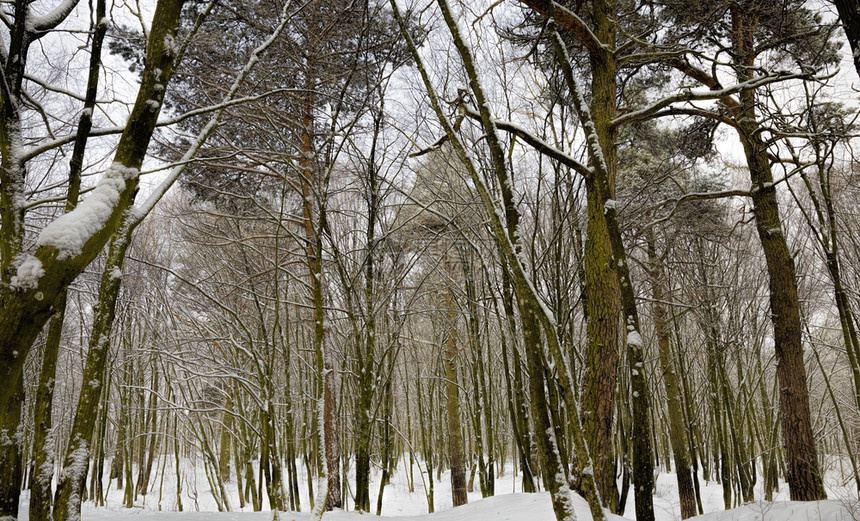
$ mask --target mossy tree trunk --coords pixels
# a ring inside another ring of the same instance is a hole
[[[173,73],[175,50],[164,43],[175,33],[183,1],[179,0],[160,0],[156,7],[154,20],[146,50],[147,58],[141,86],[131,114],[120,139],[114,159],[116,177],[122,172],[122,184],[115,178],[111,182],[120,189],[116,190],[117,199],[102,223],[91,234],[81,238],[80,250],[60,251],[61,246],[50,242],[39,245],[30,262],[38,262],[41,268],[40,276],[25,287],[13,288],[4,284],[0,294],[0,373],[7,383],[0,390],[0,411],[5,412],[0,424],[8,430],[17,419],[14,410],[19,410],[22,396],[19,392],[24,363],[36,337],[55,311],[58,297],[84,268],[95,258],[118,228],[125,210],[131,206],[138,183],[137,172],[142,164],[155,124],[164,94],[164,86]],[[8,254],[19,242],[12,236],[18,216],[7,215],[4,210],[2,226],[3,234],[3,271],[4,283],[11,277],[11,261],[20,251],[20,247],[10,258]],[[3,165],[16,168],[4,168],[5,174],[14,173],[23,181],[24,164],[4,147],[3,152]],[[0,493],[0,514],[17,518],[17,500]],[[10,493],[20,485],[9,481],[19,475],[11,468],[3,466],[2,490]],[[15,137],[2,130],[0,147],[12,145]],[[8,123],[11,97],[5,92],[3,121]],[[15,209],[19,207],[6,199],[9,191],[3,189],[3,209]],[[3,178],[4,189],[22,184]],[[16,456],[0,455],[4,462],[15,462]],[[21,9],[21,23],[26,17],[26,9]],[[156,79],[156,68],[160,73]]]
[[[64,455],[63,466],[64,470],[58,479],[53,519],[57,521],[76,519],[80,517],[81,500],[87,474],[92,448],[88,446],[93,434],[99,399],[102,389],[105,384],[102,380],[109,357],[110,341],[121,283],[121,277],[117,276],[121,271],[126,251],[129,245],[129,237],[123,234],[117,236],[110,246],[104,271],[101,278],[96,315],[94,320],[85,368],[82,377],[82,383],[71,431],[69,444]],[[141,460],[141,467],[145,466]]]
[[[619,291],[607,225],[604,218],[605,200],[594,180],[587,180],[587,222],[584,258],[586,281],[586,308],[587,332],[586,369],[583,381],[583,403],[585,432],[595,466],[595,477],[603,502],[614,514],[619,512],[618,493],[615,478],[615,459],[612,443],[612,433],[619,354],[618,338],[619,316]],[[592,98],[590,104],[590,111],[605,163],[607,180],[610,192],[607,197],[614,200],[617,130],[610,124],[616,114],[616,88],[617,62],[612,52],[590,52]],[[592,2],[593,29],[596,37],[610,48],[614,48],[616,36],[615,1],[600,0]]]

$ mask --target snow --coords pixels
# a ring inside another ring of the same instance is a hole
[[[495,486],[496,496],[482,499],[477,481],[466,505],[452,509],[449,471],[442,472],[439,480],[434,469],[433,475],[436,513],[428,515],[424,484],[429,476],[417,465],[413,466],[415,492],[409,491],[402,460],[384,493],[382,517],[390,521],[555,521],[549,493],[522,494],[520,476],[514,477],[511,465],[506,466],[505,473],[497,477]],[[122,509],[123,490],[117,490],[112,481],[107,488],[107,507],[95,508],[91,501],[83,504],[83,521],[270,521],[274,515],[268,511],[268,498],[263,494],[263,511],[215,512],[216,506],[209,488],[202,461],[182,459],[184,513],[178,513],[173,502],[175,491],[175,477],[170,471],[164,476],[163,497],[159,500],[161,476],[154,473],[149,494],[137,498],[134,509]],[[705,521],[860,521],[860,507],[853,484],[831,459],[827,465],[830,469],[825,475],[825,485],[832,500],[806,503],[788,502],[788,487],[782,482],[773,502],[758,501],[730,510],[724,510],[721,484],[705,480],[699,472],[703,508],[706,514],[695,519]],[[675,521],[681,519],[676,474],[661,472],[655,482],[654,505],[656,521]],[[309,521],[307,489],[303,485],[300,489],[303,513],[281,513],[278,519],[292,521]],[[578,519],[584,521],[592,520],[587,501],[571,492],[570,499]],[[373,517],[366,514],[338,511],[325,514],[322,519],[336,521],[357,521]],[[621,521],[635,518],[635,501],[631,493],[625,509],[625,517],[607,515],[607,521]],[[371,495],[375,502],[380,475],[378,468],[371,472]],[[19,519],[27,519],[28,495],[24,492]],[[237,498],[235,480],[224,484],[231,499]],[[298,462],[300,484],[306,482],[302,463]],[[755,488],[755,498],[761,499],[763,491],[760,485]],[[166,469],[175,468],[172,457],[167,457]],[[354,484],[354,474],[350,472],[348,477]],[[159,460],[157,468],[165,468]]]
[[[164,46],[166,52],[170,53],[175,54],[179,51],[179,46],[175,39],[173,35],[169,33],[167,33],[164,38],[163,42]]]
[[[35,289],[38,285],[39,280],[45,273],[41,261],[33,255],[27,255],[24,261],[18,266],[16,275],[11,278],[10,283],[13,289],[24,290]]]
[[[853,503],[834,500],[828,501],[806,502],[771,502],[759,501],[728,511],[708,514],[695,518],[699,521],[764,521],[768,520],[793,521],[855,521],[860,519],[860,503]]]
[[[54,472],[55,444],[53,428],[48,430],[44,443],[43,450],[46,456],[45,460],[37,471],[36,479],[43,485],[51,482]]]
[[[61,260],[80,254],[85,243],[96,233],[103,228],[119,202],[122,191],[126,188],[126,181],[136,178],[139,173],[138,169],[126,167],[116,161],[109,168],[88,197],[74,210],[60,217],[48,225],[40,234],[36,242],[37,246],[54,246],[58,251],[57,258]]]
[[[643,344],[642,339],[638,331],[633,330],[628,332],[626,339],[626,345],[632,345],[642,347]]]
[[[88,469],[90,454],[86,442],[81,441],[79,447],[72,452],[71,459],[71,464],[65,467],[62,472],[65,478],[72,482],[78,482],[84,477]],[[68,517],[69,521],[79,521],[82,516],[78,516],[76,506],[81,500],[80,489],[74,488],[68,500]]]
[[[431,514],[384,517],[389,521],[555,521],[549,493],[543,492],[534,494],[506,494],[470,502],[460,507]],[[184,513],[131,510],[94,509],[85,507],[82,518],[86,521],[112,521],[125,519],[139,521],[270,521],[274,518],[271,512],[182,512]],[[334,521],[354,521],[371,519],[376,517],[356,512],[335,511],[326,513],[322,519]],[[579,520],[592,520],[586,501],[575,495],[574,507]],[[307,512],[297,513],[283,513],[277,518],[283,521],[307,521],[311,519],[311,514]],[[608,513],[607,520],[612,521],[625,519]]]
[[[65,19],[80,0],[63,0],[63,2],[50,12],[42,16],[38,17],[28,16],[25,22],[28,30],[35,32],[44,30],[55,27]]]

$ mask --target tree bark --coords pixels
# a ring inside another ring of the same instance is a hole
[[[92,438],[96,417],[96,410],[103,385],[105,384],[102,380],[109,354],[111,333],[114,321],[121,280],[116,274],[121,270],[130,238],[127,234],[120,233],[110,245],[104,271],[101,278],[98,300],[99,304],[94,321],[81,387],[70,436],[70,441],[65,453],[62,474],[58,477],[53,516],[54,521],[66,521],[80,518],[81,501],[91,455],[91,449],[88,444]],[[145,462],[140,461],[141,469]],[[131,487],[131,482],[125,485]]]
[[[447,428],[449,444],[448,443],[451,472],[452,499],[454,508],[468,503],[465,461],[463,448],[462,431],[460,417],[459,390],[457,363],[458,352],[456,323],[457,313],[448,290],[445,297],[448,319],[447,329],[443,359],[445,371],[446,407]]]
[[[586,316],[587,342],[581,393],[582,399],[584,433],[595,465],[595,478],[604,505],[614,513],[619,513],[617,486],[615,480],[615,457],[613,449],[613,425],[619,356],[618,345],[618,285],[612,266],[612,255],[603,213],[604,209],[594,182],[587,182],[587,207],[588,219],[584,258],[586,281]]]
[[[659,352],[659,357],[669,416],[670,442],[675,464],[682,518],[685,519],[697,515],[697,506],[690,466],[690,460],[682,408],[680,387],[673,362],[671,347],[671,330],[668,326],[667,314],[664,305],[664,274],[662,258],[657,255],[653,237],[649,237],[647,248],[650,266],[649,278],[651,283],[653,299],[652,311]]]
[[[780,408],[787,467],[787,479],[792,500],[818,500],[826,498],[814,443],[802,343],[802,336],[795,264],[782,229],[777,195],[766,145],[761,139],[760,126],[756,117],[756,101],[754,91],[744,91],[740,94],[741,106],[735,120],[748,165],[752,188],[751,193],[756,227],[765,256],[769,281],[771,318],[774,328],[774,340],[780,389]],[[754,47],[755,21],[741,6],[735,5],[731,8],[733,53],[738,81],[747,81],[754,64]]]
[[[328,495],[326,501],[326,510],[330,510],[342,508],[343,504],[341,493],[340,466],[340,443],[337,425],[337,387],[336,376],[331,361],[327,359],[326,364],[325,407],[325,425],[324,429],[326,438],[326,459],[329,470],[328,479]]]
[[[0,518],[8,517],[17,520],[19,504],[20,488],[23,468],[20,441],[20,421],[24,396],[23,379],[19,378],[3,386],[12,386],[7,391],[9,398],[5,403],[0,403],[0,406],[5,405],[0,418],[0,477]]]
[[[615,477],[615,458],[612,445],[612,434],[619,355],[618,335],[619,317],[619,290],[608,231],[604,216],[604,200],[594,179],[586,181],[588,214],[584,258],[586,280],[587,332],[586,370],[583,385],[583,422],[595,468],[595,477],[602,501],[614,513],[619,513],[618,492]],[[589,52],[592,97],[590,111],[605,163],[607,180],[610,190],[609,198],[614,198],[617,130],[610,124],[617,112],[616,80],[617,64],[614,54],[603,52]],[[606,45],[614,46],[616,29],[614,1],[598,0],[591,5],[595,36]]]
[[[55,441],[52,425],[53,392],[55,383],[56,370],[66,305],[66,292],[62,292],[57,303],[57,311],[50,322],[44,350],[35,400],[34,417],[35,430],[33,443],[34,475],[32,479],[29,514],[32,521],[48,521],[51,517],[52,495],[52,485],[55,463]]]
[[[860,75],[860,3],[856,0],[834,0],[841,22],[852,52],[852,57],[856,72]]]

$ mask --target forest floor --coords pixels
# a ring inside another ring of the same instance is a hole
[[[510,469],[496,480],[496,496],[482,500],[477,481],[467,504],[452,510],[449,475],[444,471],[434,485],[436,514],[427,514],[427,501],[418,467],[414,471],[414,492],[410,492],[406,472],[396,472],[390,485],[384,490],[382,515],[388,521],[516,521],[554,521],[554,517],[548,493],[520,494],[520,479],[514,477]],[[140,496],[132,509],[121,508],[123,491],[111,487],[107,497],[106,507],[95,508],[92,502],[85,502],[82,521],[271,521],[274,516],[265,503],[263,512],[238,511],[218,513],[202,469],[186,462],[183,481],[183,512],[176,512],[175,499],[176,482],[172,474],[154,476],[152,488],[148,496]],[[755,490],[757,502],[725,511],[720,483],[700,481],[703,508],[706,514],[695,519],[703,521],[860,521],[860,507],[852,479],[846,479],[837,465],[831,465],[825,479],[830,500],[806,503],[788,501],[788,488],[783,482],[772,503],[761,500],[763,490],[759,484]],[[663,472],[657,478],[654,499],[656,521],[680,520],[676,475]],[[304,485],[302,492],[303,513],[281,512],[277,518],[281,521],[305,521],[309,519],[306,481],[301,481]],[[356,521],[371,518],[368,514],[338,511],[325,514],[324,519],[334,521]],[[578,496],[574,496],[578,520],[592,520],[586,502]],[[631,493],[624,517],[610,516],[609,521],[635,518],[635,507]],[[371,488],[372,504],[376,504],[379,474],[374,474]],[[23,496],[19,519],[28,520],[27,493]],[[237,486],[228,483],[228,491],[238,504]],[[159,511],[159,491],[161,491],[161,507]],[[237,503],[231,509],[239,510]]]

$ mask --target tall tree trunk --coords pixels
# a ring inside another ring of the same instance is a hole
[[[374,362],[375,358],[377,329],[376,325],[375,294],[376,268],[376,238],[375,234],[379,210],[378,168],[376,164],[377,143],[382,123],[383,112],[379,109],[374,115],[374,130],[367,167],[367,178],[366,197],[368,217],[366,232],[365,291],[365,336],[363,353],[359,345],[358,371],[358,393],[356,423],[356,481],[355,510],[370,512],[369,486],[370,482],[370,446],[372,442],[373,425],[372,420],[373,408],[372,403],[375,385]]]
[[[17,520],[23,467],[20,442],[20,424],[24,395],[23,376],[9,383],[4,384],[12,387],[8,400],[2,404],[6,407],[1,410],[0,423],[0,477],[0,518],[6,517]]]
[[[454,507],[466,504],[468,500],[465,461],[460,416],[459,389],[457,365],[458,348],[457,343],[457,313],[454,307],[450,291],[445,291],[445,299],[448,319],[443,359],[445,371],[446,409],[448,444],[451,472],[452,501]],[[451,268],[446,253],[446,271],[450,272]]]
[[[332,510],[338,508],[342,508],[343,504],[341,493],[340,466],[340,443],[337,424],[337,388],[336,377],[329,354],[327,354],[326,366],[325,405],[325,423],[324,430],[326,438],[325,452],[326,460],[329,469],[328,482],[328,495],[326,501],[326,510]]]
[[[791,500],[818,500],[826,498],[813,435],[805,366],[803,356],[802,334],[795,264],[782,228],[776,189],[767,152],[767,145],[762,139],[756,112],[755,91],[744,91],[740,94],[741,106],[735,120],[748,165],[752,188],[751,192],[756,226],[766,260],[769,281],[771,317],[774,328],[774,340],[777,364],[777,374],[780,384],[780,406],[788,479]],[[754,37],[756,26],[755,19],[738,4],[731,8],[733,53],[738,81],[748,81],[754,64]]]
[[[316,396],[315,401],[318,409],[317,426],[319,444],[318,464],[319,476],[316,499],[312,511],[312,519],[320,519],[324,510],[328,508],[328,495],[339,490],[340,463],[334,464],[339,453],[331,453],[333,460],[325,445],[337,434],[329,431],[334,427],[335,412],[331,410],[334,403],[333,394],[328,394],[327,388],[329,381],[326,357],[322,269],[322,224],[324,220],[323,196],[317,191],[321,185],[317,176],[315,114],[316,106],[317,68],[315,53],[319,51],[318,35],[314,34],[321,8],[321,0],[313,0],[307,7],[310,11],[310,20],[305,38],[310,42],[305,67],[305,89],[299,133],[301,185],[305,247],[314,322],[314,333],[313,340]]]
[[[588,214],[584,255],[586,282],[586,296],[587,344],[583,390],[584,429],[595,467],[595,478],[604,504],[614,513],[619,512],[618,493],[615,477],[615,458],[612,446],[612,431],[619,357],[618,337],[619,315],[619,291],[608,230],[604,215],[604,198],[594,180],[586,181]],[[617,64],[613,54],[600,52],[589,54],[592,72],[591,85],[592,95],[590,110],[605,162],[607,179],[610,190],[609,198],[614,198],[616,158],[616,129],[610,124],[616,113],[616,86]],[[614,1],[593,1],[592,11],[595,35],[602,42],[613,47],[615,40]]]
[[[116,312],[116,306],[121,284],[121,270],[131,235],[119,232],[111,243],[108,251],[107,260],[101,279],[96,316],[94,320],[87,358],[82,379],[82,383],[71,431],[69,444],[65,453],[62,473],[58,478],[53,517],[54,521],[65,521],[79,518],[82,498],[91,452],[88,444],[92,438],[99,399],[104,382],[102,381],[109,354],[111,333]],[[125,486],[132,487],[130,482]],[[139,463],[143,467],[144,461]]]
[[[58,356],[66,307],[66,292],[62,292],[58,299],[56,313],[51,319],[43,352],[42,365],[40,370],[34,410],[34,438],[33,443],[34,475],[32,479],[29,514],[32,521],[48,521],[51,517],[52,495],[52,485],[55,463],[55,441],[52,425],[53,394]]]
[[[690,460],[682,408],[680,387],[676,373],[671,350],[671,330],[668,326],[667,314],[664,305],[664,277],[663,259],[657,255],[653,236],[649,238],[647,247],[650,266],[649,275],[652,289],[653,303],[653,318],[659,351],[659,358],[666,395],[669,418],[670,442],[675,464],[682,518],[686,519],[697,514],[697,507],[690,466]]]
[[[612,265],[612,255],[603,213],[604,209],[597,190],[593,183],[589,183],[587,199],[588,222],[584,256],[586,280],[585,289],[586,297],[585,304],[587,339],[582,387],[583,426],[585,435],[595,466],[595,478],[604,504],[615,514],[619,511],[617,486],[615,480],[615,457],[612,445],[612,435],[619,356],[618,345],[618,292],[617,281]]]

